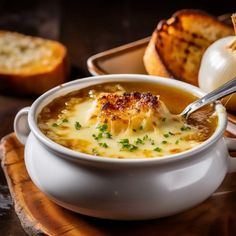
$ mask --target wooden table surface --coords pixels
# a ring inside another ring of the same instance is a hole
[[[13,1],[0,0],[0,29],[10,30],[53,39],[63,42],[68,48],[70,57],[72,64],[72,71],[69,79],[81,78],[90,74],[87,70],[86,61],[88,57],[99,52],[127,43],[149,36],[160,19],[168,17],[177,10],[185,8],[196,8],[205,10],[214,15],[219,15],[234,11],[236,10],[236,4],[235,0],[221,1],[173,1],[169,0],[161,1],[153,1],[149,0],[141,1],[133,1],[129,0],[123,1],[99,0],[87,1],[53,0],[49,1],[41,0],[29,0]],[[5,236],[9,235],[16,236],[26,235],[22,229],[19,221],[14,211],[11,199],[2,170],[0,168],[0,235]],[[0,97],[0,138],[13,131],[13,120],[15,115],[19,109],[32,103],[35,98],[17,97],[9,91],[5,91]]]

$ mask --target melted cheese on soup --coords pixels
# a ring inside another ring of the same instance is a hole
[[[44,134],[54,141],[73,150],[95,155],[118,158],[148,158],[169,155],[188,150],[196,146],[209,137],[212,131],[204,122],[206,122],[204,115],[200,118],[205,121],[199,124],[194,118],[192,124],[186,124],[186,121],[175,115],[171,114],[159,95],[156,95],[149,92],[128,92],[121,86],[110,85],[104,89],[96,89],[96,85],[93,89],[80,92],[80,95],[74,94],[63,97],[62,102],[54,101],[43,109],[38,118],[38,125]],[[53,111],[57,103],[57,112]],[[207,115],[209,122],[211,116]]]

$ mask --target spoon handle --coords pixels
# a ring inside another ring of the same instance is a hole
[[[224,84],[220,87],[215,90],[214,90],[198,100],[188,105],[181,114],[182,116],[186,118],[193,112],[202,107],[206,105],[222,98],[235,92],[236,92],[236,77],[233,78],[233,79],[228,82]]]

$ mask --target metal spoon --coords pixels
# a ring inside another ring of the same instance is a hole
[[[233,78],[233,79],[228,82],[224,84],[220,87],[207,94],[203,97],[195,101],[187,106],[180,114],[183,117],[187,119],[189,115],[193,112],[206,105],[222,98],[235,92],[236,92],[236,77]]]

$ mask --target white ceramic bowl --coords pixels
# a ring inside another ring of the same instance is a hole
[[[148,83],[164,84],[176,88],[180,88],[200,97],[205,93],[198,88],[176,80],[144,75],[121,75],[97,76],[78,80],[59,86],[45,93],[36,100],[31,107],[20,110],[15,119],[14,128],[18,138],[25,145],[25,163],[30,176],[35,184],[52,200],[62,206],[76,212],[87,215],[101,218],[127,220],[156,218],[175,214],[192,207],[208,198],[218,187],[223,180],[227,172],[236,170],[236,159],[231,158],[228,153],[228,147],[236,149],[236,141],[232,139],[226,140],[223,136],[227,122],[227,115],[224,108],[220,103],[215,106],[219,122],[214,134],[202,144],[188,151],[169,156],[145,159],[115,159],[103,157],[99,157],[77,152],[66,148],[52,141],[41,132],[37,126],[37,117],[42,108],[55,98],[85,87],[110,81],[116,82],[127,81],[144,81]]]

